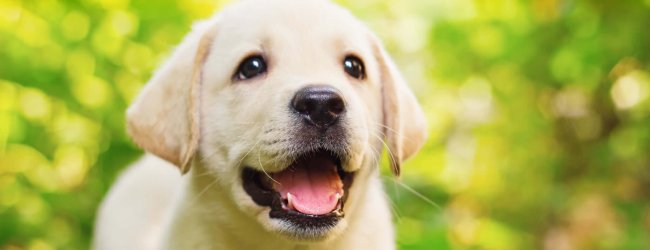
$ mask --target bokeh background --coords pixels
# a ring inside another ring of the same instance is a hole
[[[398,181],[385,172],[384,179],[394,207],[399,249],[650,249],[650,0],[599,1],[595,0],[427,0],[339,0],[381,36],[427,111],[431,138],[418,156],[405,164],[402,177]],[[224,1],[194,0],[183,1],[109,0],[56,1],[52,0],[0,0],[0,249],[88,249],[91,238],[95,211],[101,199],[118,173],[142,154],[124,133],[124,110],[155,69],[190,28],[192,21],[207,17],[223,6]]]

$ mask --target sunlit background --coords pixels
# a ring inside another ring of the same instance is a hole
[[[384,178],[394,211],[399,249],[650,249],[650,64],[650,0],[588,1],[562,0],[401,0],[343,0],[339,1],[369,25],[382,38],[423,105],[430,124],[430,139],[418,156],[405,164],[402,178],[395,180],[386,171]],[[124,133],[124,110],[155,69],[190,28],[192,21],[207,17],[223,6],[224,2],[204,0],[172,1],[119,0],[31,1],[0,0],[0,249],[88,249],[97,205],[119,172],[142,154]]]

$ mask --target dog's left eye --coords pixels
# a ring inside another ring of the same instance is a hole
[[[267,67],[265,61],[263,57],[258,55],[246,57],[238,67],[237,71],[235,74],[234,78],[238,80],[244,80],[253,78],[266,72]]]
[[[358,57],[349,55],[351,56],[346,56],[343,62],[344,69],[346,73],[353,77],[361,80],[365,78],[365,68],[363,62]]]

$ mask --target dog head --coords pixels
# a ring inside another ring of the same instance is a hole
[[[232,5],[211,19],[194,27],[169,60],[155,73],[127,112],[127,127],[135,142],[148,151],[177,165],[182,172],[187,172],[191,165],[204,167],[241,212],[255,218],[267,230],[298,240],[319,240],[329,238],[344,230],[348,217],[345,213],[354,209],[355,203],[363,197],[366,184],[379,160],[384,144],[388,148],[393,172],[399,176],[401,162],[419,150],[426,137],[423,112],[378,39],[348,12],[329,2],[317,0],[285,0],[263,1],[248,0]]]

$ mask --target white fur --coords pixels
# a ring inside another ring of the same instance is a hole
[[[95,249],[395,249],[394,238],[389,207],[384,196],[377,166],[386,137],[393,162],[393,168],[399,175],[399,163],[419,150],[426,137],[423,112],[380,43],[367,28],[346,11],[325,0],[248,0],[234,4],[212,18],[197,25],[176,50],[168,62],[160,68],[127,112],[129,131],[136,142],[151,154],[132,166],[122,175],[108,194],[99,211],[93,245]],[[356,172],[344,209],[345,217],[325,235],[311,240],[295,239],[282,232],[293,228],[282,221],[268,217],[269,208],[256,205],[242,187],[241,168],[245,166],[268,172],[280,171],[290,164],[291,145],[289,139],[296,136],[287,105],[298,89],[313,83],[329,85],[339,90],[346,103],[345,129],[349,137],[350,156],[342,164],[345,170]],[[252,53],[262,53],[268,61],[267,75],[242,82],[233,81],[232,77],[241,60]],[[367,76],[366,80],[353,79],[343,71],[342,61],[347,54],[354,54],[364,61]],[[173,165],[190,171],[182,177]]]

